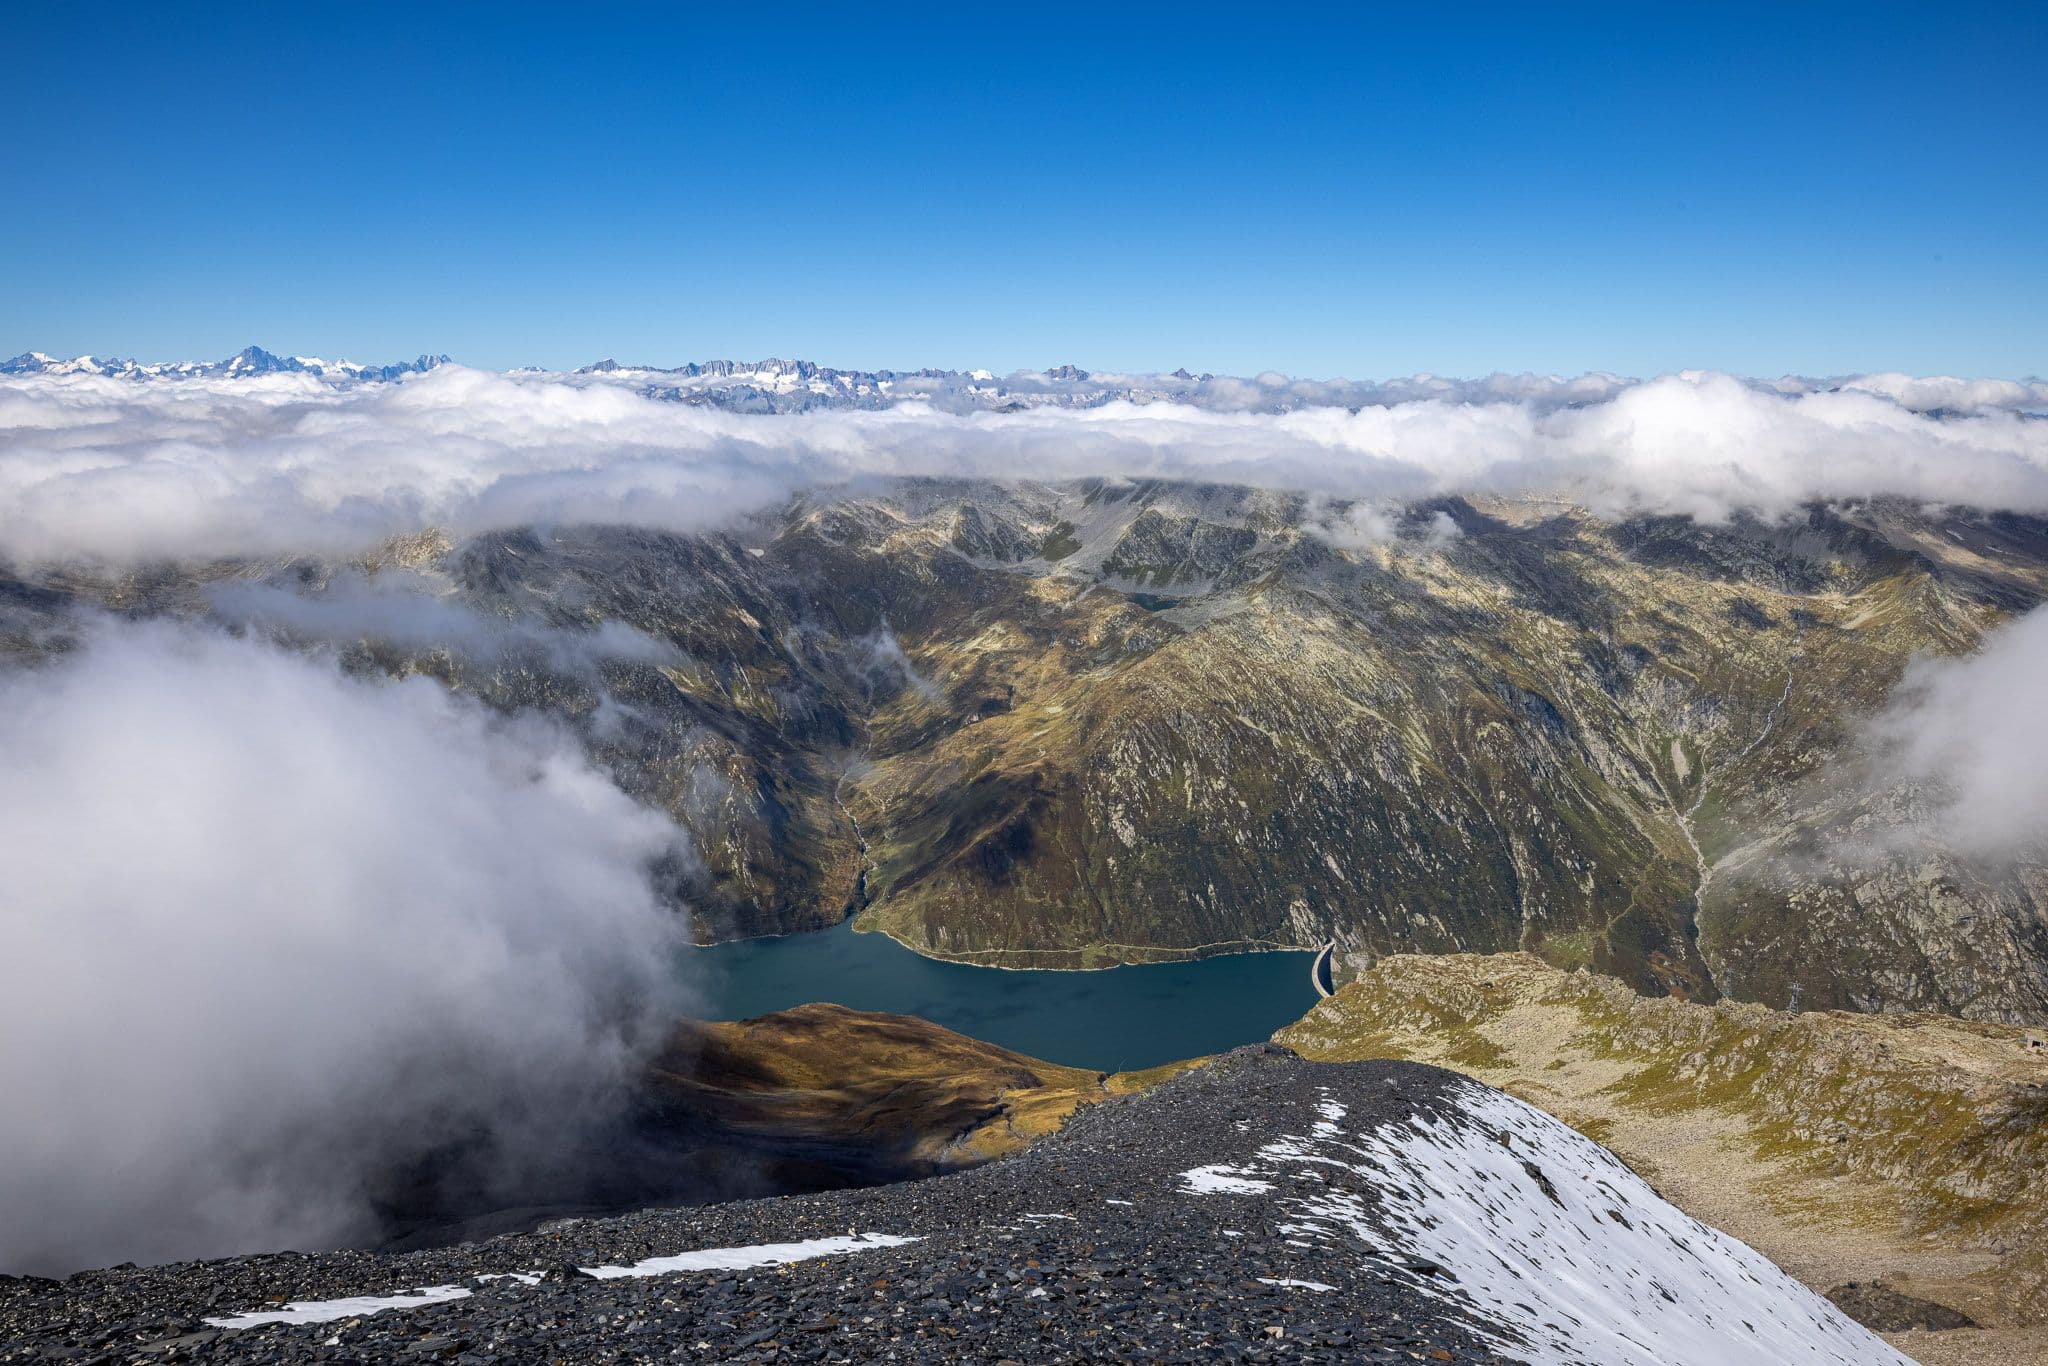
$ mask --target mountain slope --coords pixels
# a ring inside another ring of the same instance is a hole
[[[1569,966],[1584,962],[1648,988],[1711,999],[1726,987],[1775,1003],[1931,1006],[1996,1018],[2039,1018],[2048,1003],[2048,937],[2037,880],[2025,868],[1944,879],[1937,899],[1918,865],[1795,869],[1792,890],[1763,885],[1750,858],[1716,881],[1714,867],[1756,839],[1810,828],[1847,794],[1813,786],[1916,651],[1956,651],[2040,596],[2048,555],[2040,524],[2004,519],[1929,520],[1903,509],[1811,513],[1802,526],[1607,523],[1554,503],[1409,508],[1409,533],[1361,546],[1333,545],[1311,500],[1232,490],[1140,485],[1071,487],[1004,505],[985,495],[889,508],[901,520],[863,528],[870,553],[940,565],[959,555],[984,569],[950,614],[893,612],[902,643],[950,706],[907,692],[882,713],[847,798],[869,840],[871,921],[920,949],[989,961],[1059,965],[1334,936],[1355,962],[1392,949],[1531,948]],[[1854,886],[1858,901],[1890,900],[1884,917],[1768,918],[1789,902],[1833,902]],[[1432,544],[1438,514],[1461,534]],[[1060,555],[1019,556],[1055,538]]]
[[[1860,729],[1917,653],[1961,653],[2048,592],[2048,522],[1886,503],[1812,508],[1786,523],[1605,518],[1554,498],[1375,505],[1183,482],[897,482],[810,494],[721,536],[573,526],[404,541],[352,565],[310,559],[175,566],[112,574],[77,566],[15,580],[0,599],[0,646],[31,658],[63,636],[72,607],[192,614],[342,652],[352,668],[430,674],[502,708],[561,717],[631,793],[669,812],[696,840],[668,876],[710,939],[821,926],[849,913],[924,952],[999,964],[1074,967],[1336,939],[1352,972],[1385,953],[1529,950],[1567,968],[1585,964],[1653,993],[1859,1009],[1927,1008],[1992,1020],[2048,1020],[2048,862],[2033,854],[1995,868],[1963,863],[1936,844],[1854,861],[1840,832],[1909,821],[1920,793],[1841,782]]]

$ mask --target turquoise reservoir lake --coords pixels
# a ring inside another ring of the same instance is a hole
[[[918,955],[880,933],[856,933],[847,925],[815,933],[737,942],[689,950],[687,970],[710,1019],[740,1020],[819,1000],[859,1009],[912,1015],[1046,1061],[1105,1071],[1133,1070],[1258,1042],[1303,1015],[1315,1002],[1307,951],[1241,954],[1184,963],[1128,966],[1094,971],[1014,971],[938,961]]]

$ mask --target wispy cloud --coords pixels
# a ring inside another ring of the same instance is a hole
[[[1920,855],[1938,847],[1991,865],[2048,855],[2048,726],[2042,714],[2043,679],[2048,677],[2048,615],[2037,610],[1992,632],[1975,654],[1957,658],[1923,658],[1913,663],[1884,709],[1865,724],[1860,735],[1870,770],[1866,781],[1879,793],[1907,785],[1921,793],[1919,818],[1882,837],[1881,851]]]
[[[588,676],[601,659],[670,665],[686,662],[681,650],[613,618],[582,628],[558,626],[524,617],[486,615],[454,595],[445,585],[418,573],[388,568],[373,576],[344,569],[317,587],[231,580],[209,584],[205,595],[214,616],[223,622],[257,629],[291,643],[344,644],[366,639],[410,649],[441,651],[487,663],[512,658],[538,660],[557,673]]]

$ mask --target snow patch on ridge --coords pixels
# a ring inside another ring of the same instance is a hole
[[[1454,1271],[1465,1294],[1524,1335],[1540,1361],[1746,1363],[1770,1359],[1807,1362],[1902,1363],[1908,1360],[1751,1248],[1673,1208],[1613,1155],[1553,1118],[1505,1094],[1471,1084],[1460,1098],[1471,1125],[1419,1118],[1410,1134],[1392,1128],[1360,1136],[1348,1149],[1382,1165],[1388,1179],[1381,1214],[1413,1249]],[[1339,1197],[1300,1201],[1304,1216],[1349,1226],[1353,1213]]]
[[[1346,1133],[1342,1108],[1326,1098],[1310,1136],[1287,1136],[1268,1144],[1246,1165],[1184,1174],[1195,1191],[1241,1193],[1309,1182],[1313,1192],[1280,1197],[1282,1235],[1345,1244],[1393,1245],[1389,1258],[1439,1266],[1451,1277],[1422,1276],[1417,1287],[1502,1329],[1493,1344],[1504,1353],[1542,1363],[1642,1366],[1756,1363],[1908,1363],[1905,1358],[1751,1248],[1670,1206],[1612,1154],[1546,1114],[1475,1082],[1450,1091],[1460,1109],[1449,1116],[1418,1116],[1406,1124]],[[1331,1168],[1364,1178],[1365,1192],[1346,1191]]]
[[[1270,1182],[1242,1175],[1242,1169],[1220,1164],[1192,1169],[1183,1173],[1181,1177],[1191,1191],[1201,1194],[1225,1193],[1242,1194],[1258,1193],[1272,1189]]]
[[[1319,1292],[1332,1292],[1337,1288],[1324,1283],[1306,1280],[1287,1278],[1259,1277],[1259,1283],[1284,1288],[1302,1289]]]
[[[720,1270],[740,1270],[874,1248],[898,1246],[918,1241],[915,1237],[873,1233],[802,1240],[798,1242],[700,1250],[671,1256],[646,1259],[628,1266],[605,1266],[581,1268],[596,1279],[654,1276],[685,1271]]]
[[[680,1272],[741,1270],[869,1249],[898,1246],[919,1241],[916,1237],[874,1233],[806,1239],[796,1242],[706,1249],[644,1260],[627,1266],[607,1265],[579,1269],[598,1280],[656,1276]],[[459,1285],[441,1285],[388,1296],[356,1296],[323,1301],[293,1301],[281,1309],[206,1318],[205,1323],[220,1328],[245,1329],[271,1323],[311,1324],[371,1315],[385,1310],[414,1309],[469,1297],[473,1292]],[[480,1275],[482,1281],[509,1279],[528,1287],[538,1283],[542,1277],[532,1271]]]
[[[323,1301],[296,1301],[286,1304],[283,1309],[206,1318],[205,1323],[219,1328],[244,1329],[272,1323],[310,1324],[371,1315],[385,1310],[418,1308],[468,1297],[473,1292],[460,1286],[444,1285],[427,1287],[395,1295],[349,1297]]]

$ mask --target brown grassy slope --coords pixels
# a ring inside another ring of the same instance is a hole
[[[1538,1105],[1614,1150],[1683,1209],[1742,1238],[1815,1288],[1874,1278],[1956,1307],[1989,1325],[2041,1322],[2048,1311],[2048,1062],[2026,1047],[2024,1030],[1930,1015],[1792,1014],[1755,1006],[1641,998],[1613,979],[1558,970],[1529,954],[1389,957],[1275,1038],[1312,1059],[1409,1058],[1454,1067]]]
[[[912,1017],[855,1011],[832,1004],[811,1004],[747,1021],[727,1023],[690,1022],[678,1028],[652,1068],[650,1086],[663,1105],[700,1123],[705,1115],[731,1133],[859,1147],[901,1166],[939,1171],[968,1166],[1011,1151],[1058,1128],[1079,1107],[1155,1083],[1193,1063],[1112,1075],[1043,1062]]]

